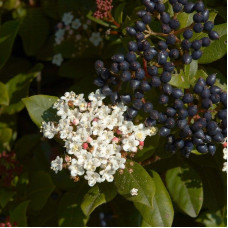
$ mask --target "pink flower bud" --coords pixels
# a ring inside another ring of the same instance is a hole
[[[94,118],[93,120],[94,122],[98,122],[99,119],[98,118]]]
[[[71,162],[71,157],[67,155],[65,156],[65,160],[67,163]]]
[[[88,148],[88,143],[83,143],[82,148],[83,146],[83,149],[87,150]]]
[[[122,135],[122,131],[118,130],[116,130],[116,132],[118,135]]]
[[[88,143],[90,143],[94,140],[90,137],[88,137],[87,140]]]
[[[139,144],[140,146],[144,146],[144,141],[140,141]]]
[[[119,142],[119,138],[115,137],[111,140],[115,143],[118,143]]]
[[[74,124],[72,125],[78,125],[79,124],[79,120],[78,119],[74,119],[72,123]]]

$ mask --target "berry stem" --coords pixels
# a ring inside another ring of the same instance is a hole
[[[150,77],[147,70],[147,62],[143,57],[143,65],[146,76],[146,78],[150,78]]]

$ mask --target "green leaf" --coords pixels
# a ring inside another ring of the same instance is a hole
[[[143,218],[142,226],[159,227],[169,227],[172,225],[174,214],[174,212],[171,199],[170,198],[169,194],[164,185],[159,175],[159,174],[154,171],[151,172],[151,173],[156,186],[156,190],[155,195],[153,199],[153,208],[148,208],[146,211],[144,208],[144,213],[142,214]],[[145,207],[144,205],[140,205],[140,206],[137,204],[136,208],[141,208]]]
[[[24,226],[25,228],[27,225],[27,220],[26,213],[28,206],[30,202],[30,200],[26,200],[28,201],[25,201],[21,203],[15,208],[14,209],[11,213],[10,211],[10,219],[11,223],[14,223],[14,221],[19,228],[20,225],[20,227]]]
[[[68,192],[64,194],[59,204],[58,211],[58,219],[59,217],[58,224],[59,226],[82,227],[86,225],[87,219],[86,217],[83,213],[80,206],[80,196],[79,198],[76,192],[72,193]]]
[[[95,186],[88,191],[84,197],[83,202],[82,200],[81,208],[85,215],[88,216],[99,206],[112,200],[116,195],[116,191],[114,185],[110,183],[104,183]]]
[[[1,52],[0,59],[0,68],[2,68],[4,66],[11,54],[13,44],[17,34],[20,26],[20,22],[16,20],[11,20],[13,21],[8,21],[3,24],[0,29],[0,54]]]
[[[10,102],[9,106],[5,106],[2,108],[2,112],[5,113],[9,114],[13,114],[20,111],[24,108],[24,105],[21,100],[22,98],[27,97],[29,90],[30,85],[34,78],[38,77],[37,76],[40,72],[43,66],[42,64],[37,64],[31,71],[30,73],[24,74],[20,74],[14,77],[9,81],[6,84],[7,89],[10,101]]]
[[[170,82],[168,83],[170,84],[177,87],[182,88],[188,88],[190,87],[190,83],[188,79],[188,78],[185,77],[185,74],[183,70],[182,71],[181,69],[179,74],[172,74],[172,77]]]
[[[123,16],[124,8],[126,5],[126,3],[124,2],[118,5],[118,6],[114,8],[114,17],[116,21],[120,24],[122,24],[123,20]]]
[[[195,76],[198,69],[198,61],[194,60],[189,64],[184,66],[184,70],[185,78],[187,78],[190,83],[194,77]]]
[[[181,13],[179,13],[177,17],[177,18],[180,22],[180,29],[183,28],[190,26],[193,22],[193,17],[194,13],[186,14],[188,13],[183,12]]]
[[[12,198],[15,194],[15,193],[14,191],[10,191],[7,189],[8,190],[1,188],[0,191],[0,204],[1,208],[4,208],[7,204]]]
[[[6,86],[6,85],[1,82],[0,83],[0,92],[1,90],[0,99],[0,105],[8,105],[9,103],[9,99],[8,92]]]
[[[49,22],[45,16],[40,8],[27,8],[27,13],[21,25],[21,27],[19,33],[22,39],[24,48],[25,51],[28,56],[32,56],[36,54],[37,50],[38,52],[44,44],[47,39],[49,32]]]
[[[203,53],[202,57],[199,59],[199,63],[202,64],[207,64],[213,62],[222,58],[227,52],[227,23],[223,23],[225,24],[222,24],[214,26],[213,30],[218,32],[220,39],[212,42],[210,46],[202,49]],[[201,35],[196,39],[199,39],[208,35],[200,33]]]
[[[123,171],[123,173],[117,172],[115,175],[114,182],[116,186],[118,193],[123,196],[127,199],[134,202],[135,203],[140,203],[149,207],[152,207],[153,198],[155,193],[155,185],[153,180],[151,177],[142,166],[135,162],[130,160],[129,160],[125,163],[126,167]],[[132,196],[129,191],[134,188],[138,189],[138,195],[136,196]]]
[[[36,210],[36,211],[42,209],[45,204],[47,201],[50,195],[53,191],[55,188],[55,187],[49,174],[44,172],[45,171],[41,171],[37,172],[33,175],[29,184],[29,186],[28,195],[31,201],[31,203],[30,205],[31,209]]]
[[[189,166],[185,165],[186,166],[181,166],[168,170],[166,174],[166,179],[167,187],[171,195],[173,200],[176,204],[183,212],[192,217],[196,217],[198,215],[203,203],[203,192],[202,181],[198,174],[196,173],[194,169]]]
[[[12,136],[12,129],[8,128],[1,128],[0,131],[0,143],[4,143],[9,142]]]
[[[56,102],[58,98],[53,96],[41,95],[37,95],[22,99],[22,101],[25,105],[32,120],[39,128],[43,120],[44,121],[51,121],[56,119],[57,117],[55,112],[52,107],[55,102]]]

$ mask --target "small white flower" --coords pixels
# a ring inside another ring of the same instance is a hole
[[[69,25],[72,21],[74,17],[71,12],[67,12],[69,13],[64,13],[63,18],[62,16],[62,21],[65,25],[65,26]]]
[[[55,160],[51,161],[51,168],[54,172],[55,170],[55,173],[59,173],[57,172],[62,170],[62,168],[63,158],[60,158],[58,155]]]
[[[52,61],[52,63],[58,66],[62,66],[61,65],[63,61],[63,58],[61,54],[60,53],[55,55],[54,54]]]
[[[89,39],[91,43],[93,43],[94,46],[98,46],[99,44],[102,40],[102,39],[99,32],[93,32],[90,38]]]
[[[138,194],[138,189],[134,188],[130,190],[130,194],[133,196],[137,196]]]
[[[81,21],[79,19],[75,19],[72,23],[72,28],[74,29],[78,29],[81,25]]]

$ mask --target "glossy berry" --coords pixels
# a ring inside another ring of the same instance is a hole
[[[170,133],[170,129],[166,128],[167,127],[162,127],[159,132],[160,136],[165,137],[169,135]]]
[[[159,98],[159,103],[162,104],[167,104],[169,100],[169,97],[163,94],[163,96],[162,94]]]
[[[137,30],[138,31],[143,32],[147,29],[146,28],[145,24],[141,21],[137,21],[135,24],[135,26]]]
[[[201,11],[203,18],[203,22],[207,22],[209,18],[210,14],[209,16],[209,10],[208,9],[204,10],[202,13]]]
[[[178,118],[181,119],[185,119],[188,115],[188,114],[187,110],[182,108],[182,110],[181,108],[178,112]]]
[[[178,120],[177,122],[177,126],[181,129],[185,128],[185,127],[188,123],[186,119],[181,119],[183,120]]]
[[[176,30],[177,29],[180,27],[180,23],[178,19],[171,19],[169,23],[169,24],[171,28]]]
[[[112,94],[112,91],[107,85],[103,87],[102,90],[101,90],[104,95],[108,96]]]
[[[144,94],[140,92],[137,91],[134,95],[136,99],[142,99],[144,96]]]
[[[150,13],[149,12],[145,14],[142,18],[143,22],[146,24],[150,24],[151,20],[152,22],[152,17]]]
[[[147,69],[148,72],[150,76],[154,76],[158,75],[158,68],[155,66],[149,66]]]
[[[212,74],[208,76],[206,80],[206,84],[209,86],[215,85],[214,84],[216,81],[216,74]]]
[[[175,120],[172,118],[167,118],[166,123],[165,121],[165,126],[170,129],[171,129],[175,127]]]
[[[164,124],[166,122],[167,118],[167,116],[165,114],[161,113],[159,113],[158,118],[158,122]]]
[[[129,51],[137,52],[136,51],[138,50],[138,46],[136,42],[135,41],[131,41],[128,43],[128,47]]]
[[[161,50],[166,50],[168,47],[169,46],[165,43],[167,42],[161,41],[159,41],[158,44],[158,48]]]
[[[193,98],[192,94],[185,94],[183,97],[183,102],[186,103],[192,103],[193,102]]]
[[[118,62],[119,63],[124,61],[124,55],[120,54],[117,54],[111,57],[111,58],[114,62]]]
[[[152,60],[157,54],[157,51],[153,48],[151,48],[145,51],[144,52],[144,58],[148,61]]]
[[[176,110],[175,109],[171,107],[167,107],[166,112],[167,116],[172,117],[176,114]]]
[[[223,134],[219,132],[212,137],[214,141],[219,142],[223,142],[224,140]]]
[[[166,12],[163,12],[161,15],[161,19],[162,23],[167,24],[170,22],[170,14]]]
[[[146,91],[145,92],[150,90],[151,88],[148,82],[147,81],[143,81],[143,83],[142,81],[140,87],[142,91]]]
[[[195,10],[198,12],[202,12],[205,8],[204,3],[201,1],[200,1],[196,3],[194,7],[194,11]]]
[[[202,51],[200,50],[196,50],[198,51],[193,51],[192,55],[192,59],[195,60],[196,60],[200,59],[202,55]]]
[[[204,118],[208,121],[210,121],[212,118],[212,114],[208,111],[204,113]]]
[[[219,39],[219,34],[215,31],[210,31],[209,33],[209,37],[211,40],[215,40]]]
[[[194,14],[193,18],[194,22],[199,23],[203,21],[204,19],[203,15],[201,13],[197,13],[195,14]]]
[[[143,106],[143,104],[141,100],[139,99],[137,99],[132,102],[132,106],[137,110],[140,110]]]
[[[202,145],[200,145],[195,148],[199,151],[199,152],[205,154],[203,153],[208,153],[208,148],[206,144]]]
[[[202,107],[206,109],[209,109],[211,107],[212,103],[212,101],[208,98],[206,98],[202,100]]]
[[[191,47],[196,50],[199,50],[202,46],[202,42],[199,40],[195,40],[194,42],[193,40]]]
[[[169,84],[164,84],[162,88],[164,93],[170,95],[172,94],[173,87]]]
[[[182,93],[181,89],[175,88],[174,90],[173,88],[172,95],[173,97],[177,99],[183,96],[183,91]]]
[[[183,57],[183,63],[186,64],[190,64],[192,61],[192,56],[188,54],[184,54]]]
[[[188,39],[192,38],[193,34],[193,31],[190,29],[188,29],[184,31],[183,35],[184,39],[188,40]]]
[[[223,92],[222,94],[221,92],[220,99],[221,101],[226,108],[227,106],[227,93]]]
[[[164,71],[171,72],[175,71],[174,70],[174,64],[171,62],[166,62],[163,67]]]
[[[212,31],[213,27],[214,27],[214,23],[211,21],[209,21],[205,23],[204,26],[204,30],[208,32]]]
[[[173,11],[176,13],[180,12],[182,9],[182,4],[176,3],[173,5]]]
[[[180,54],[178,53],[180,52],[176,49],[171,49],[169,53],[169,57],[172,59],[178,59]]]
[[[124,82],[129,81],[131,78],[131,73],[128,71],[123,71],[121,74],[121,80]]]
[[[161,65],[165,64],[167,60],[167,56],[165,52],[161,51],[162,52],[158,53],[158,64],[162,64]]]
[[[220,87],[214,85],[210,87],[210,92],[213,93],[221,93],[221,91],[222,91]]]
[[[183,49],[183,50],[187,50],[188,51],[191,47],[191,42],[187,40],[183,40],[181,43],[181,45]]]
[[[131,101],[131,96],[129,95],[124,95],[120,96],[121,101],[125,104],[129,104]]]
[[[140,63],[136,61],[134,61],[130,63],[130,66],[131,70],[136,71],[141,67]]]
[[[184,147],[184,141],[181,139],[179,139],[175,141],[175,144],[176,148],[181,149]]]
[[[161,81],[165,83],[169,82],[171,79],[171,73],[170,73],[166,71],[165,71],[161,74],[160,79]]]
[[[132,27],[127,27],[126,30],[129,35],[134,36],[136,35],[136,30]]]
[[[94,80],[94,84],[99,87],[103,87],[105,84],[104,80],[102,78],[98,78]]]
[[[212,144],[208,145],[208,152],[213,156],[215,154],[216,150],[216,146]]]
[[[151,86],[154,87],[159,87],[161,85],[161,81],[159,77],[155,76],[154,75],[151,79]]]
[[[178,99],[177,98],[174,102],[174,107],[175,109],[179,109],[183,108],[184,104],[182,100]]]
[[[176,36],[172,34],[170,35],[166,38],[166,43],[169,45],[174,45],[176,42]]]
[[[192,105],[194,106],[189,106],[188,109],[188,115],[191,117],[195,116],[197,113],[198,112],[197,107],[196,105]]]
[[[120,70],[124,71],[129,69],[129,63],[126,61],[124,61],[120,63],[119,66]]]
[[[135,75],[136,79],[137,79],[141,80],[145,78],[145,71],[141,68],[140,68],[136,71]]]
[[[164,24],[163,23],[162,28],[163,33],[168,34],[172,31],[171,27],[168,25]]]
[[[161,3],[157,3],[155,7],[156,10],[160,13],[164,12],[165,10],[165,5]]]
[[[143,105],[144,112],[149,113],[153,110],[153,104],[148,102]]]
[[[193,26],[193,30],[197,33],[199,33],[203,31],[203,25],[201,23],[197,23]]]
[[[144,40],[145,37],[143,33],[139,32],[137,32],[136,35],[136,39],[137,41],[141,41]]]
[[[185,4],[184,8],[184,12],[188,13],[192,13],[194,10],[194,8],[195,4],[190,2],[186,4]]]
[[[204,140],[205,139],[205,135],[203,130],[201,129],[199,130],[195,133],[194,132],[194,136],[195,138]]]
[[[158,120],[158,118],[159,114],[157,110],[152,110],[150,113],[150,117],[154,120]]]
[[[137,15],[142,18],[147,12],[146,10],[141,10],[137,12]]]
[[[208,47],[210,45],[211,41],[208,37],[204,37],[203,39],[202,37],[202,46],[204,47]]]
[[[129,117],[133,119],[133,118],[137,116],[138,112],[138,111],[132,108],[128,108],[127,113]]]
[[[148,11],[152,13],[153,12],[155,7],[155,3],[151,1],[146,1],[144,4],[146,7]]]
[[[138,80],[131,80],[130,84],[132,89],[135,90],[139,88],[141,82]]]
[[[129,52],[125,55],[127,56],[125,57],[128,62],[130,63],[135,61],[136,60],[136,56],[134,52]]]
[[[148,117],[145,121],[145,125],[148,127],[151,127],[156,125],[156,120],[154,120],[149,117],[149,119]]]

